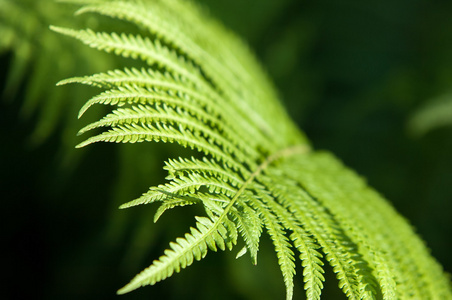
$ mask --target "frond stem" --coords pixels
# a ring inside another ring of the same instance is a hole
[[[297,145],[286,148],[276,152],[266,158],[250,176],[244,183],[236,193],[224,210],[224,211],[220,217],[217,222],[221,221],[228,213],[231,208],[235,203],[239,197],[245,190],[250,183],[258,176],[260,175],[262,171],[266,169],[270,164],[277,160],[281,158],[299,154],[303,154],[307,153],[311,150],[308,145],[302,144],[304,145]]]

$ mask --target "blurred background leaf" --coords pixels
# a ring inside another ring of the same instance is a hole
[[[414,113],[409,123],[409,129],[411,130],[412,134],[418,137],[422,136],[431,131],[441,127],[448,126],[452,125],[452,94],[446,94],[430,101],[423,107]]]
[[[0,90],[2,94],[0,114],[1,141],[0,153],[1,229],[6,241],[3,250],[7,268],[2,273],[6,299],[113,299],[117,289],[161,254],[171,240],[185,232],[187,225],[192,225],[196,207],[176,209],[153,225],[152,219],[155,207],[147,206],[121,211],[117,207],[146,191],[148,187],[164,180],[163,159],[180,155],[181,149],[164,144],[114,145],[100,144],[80,150],[72,148],[81,140],[75,133],[101,112],[94,111],[81,120],[76,119],[78,109],[97,90],[78,86],[55,87],[55,83],[64,78],[89,74],[120,66],[125,62],[90,49],[48,30],[50,24],[61,26],[111,28],[107,19],[99,23],[89,17],[72,19],[73,7],[47,0],[0,0]],[[452,243],[452,127],[439,125],[441,115],[447,124],[451,122],[445,111],[436,100],[450,95],[452,83],[452,1],[407,0],[357,1],[233,0],[203,0],[205,7],[245,40],[256,53],[273,79],[288,110],[317,148],[330,150],[351,167],[367,178],[369,183],[390,200],[400,213],[410,221],[448,272],[452,272],[452,259],[449,254]],[[234,260],[235,253],[209,254],[206,259],[168,280],[120,297],[126,299],[282,299],[284,288],[273,252],[265,249],[269,241],[264,239],[256,268],[245,258]],[[339,299],[341,295],[337,286],[329,284],[323,294],[323,299]],[[295,299],[302,297],[303,282],[296,282]],[[122,25],[115,23],[113,30],[120,30]],[[413,136],[413,128],[422,133]],[[201,287],[199,278],[206,280]]]

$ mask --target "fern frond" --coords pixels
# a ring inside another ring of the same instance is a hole
[[[218,39],[219,25],[214,21],[201,16],[195,8],[189,3],[182,3],[178,1],[156,1],[152,7],[141,1],[115,1],[108,6],[102,5],[94,5],[83,7],[78,13],[95,12],[134,23],[154,34],[167,43],[173,45],[202,68],[209,78],[222,91],[235,107],[241,110],[244,118],[250,118],[254,124],[264,128],[267,133],[272,135],[274,139],[279,140],[288,129],[281,128],[281,124],[274,123],[274,128],[268,125],[273,120],[269,120],[274,112],[284,113],[278,102],[266,101],[267,105],[263,107],[260,103],[266,99],[272,99],[276,98],[274,91],[266,78],[262,78],[261,72],[255,72],[259,69],[251,56],[237,40],[221,28],[224,39]],[[247,66],[254,72],[250,75]],[[244,97],[248,98],[246,102],[240,100]],[[279,127],[285,131],[274,131]],[[242,81],[243,85],[237,83]],[[191,11],[187,15],[186,11]],[[178,18],[173,17],[178,14]],[[199,22],[201,18],[203,23]]]
[[[193,194],[186,193],[182,196],[183,195],[173,194],[169,193],[162,190],[157,191],[166,195],[167,196],[161,199],[162,203],[157,210],[154,216],[155,223],[165,211],[172,208],[180,206],[191,205],[201,203],[204,205],[207,214],[211,217],[215,216],[220,216],[223,211],[225,206],[229,203],[230,199],[226,196],[222,194],[214,193],[207,193],[197,192]],[[124,204],[120,208],[137,205],[143,203],[136,203],[137,200]]]
[[[276,184],[275,187],[270,189],[278,198],[284,206],[290,205],[288,208],[307,231],[313,235],[322,249],[322,251],[335,272],[339,281],[339,285],[350,299],[359,299],[360,297],[356,272],[362,268],[363,262],[354,255],[358,252],[352,247],[350,241],[346,241],[346,235],[342,232],[337,222],[317,201],[311,194],[307,193],[303,187],[296,183],[296,179],[291,183],[292,176],[296,175],[298,179],[300,178],[296,172],[301,172],[306,173],[306,171],[296,165],[292,165],[296,160],[287,161],[294,169],[283,173],[285,178],[288,178],[287,184],[282,185]],[[286,219],[290,218],[283,210],[275,205],[272,205],[278,209],[280,215],[286,215]],[[316,274],[314,281],[322,280],[318,273]],[[278,172],[275,168],[271,168],[268,172]],[[314,269],[320,269],[318,264],[311,267]],[[286,166],[281,164],[280,171],[284,170]],[[275,182],[274,178],[271,182]]]
[[[168,277],[204,257],[209,248],[214,251],[232,249],[240,235],[245,245],[238,255],[249,252],[253,264],[257,263],[260,235],[265,228],[273,243],[289,300],[293,298],[296,251],[301,261],[305,291],[308,299],[320,299],[324,281],[323,259],[332,266],[342,292],[350,299],[428,298],[437,295],[452,298],[444,275],[412,230],[385,200],[366,185],[360,177],[344,168],[332,155],[312,151],[304,135],[288,117],[264,73],[240,41],[188,1],[172,0],[158,1],[115,0],[90,2],[72,1],[85,4],[78,10],[78,14],[95,13],[126,21],[138,27],[140,34],[96,32],[90,29],[81,30],[53,27],[55,31],[73,37],[94,48],[140,61],[145,65],[141,69],[131,68],[64,80],[59,84],[80,83],[102,88],[103,92],[89,100],[81,109],[80,116],[94,104],[112,105],[114,109],[102,119],[83,128],[80,134],[99,127],[107,130],[80,143],[78,148],[101,141],[131,143],[149,141],[173,143],[198,151],[199,158],[181,158],[167,160],[168,182],[151,188],[139,198],[125,204],[121,208],[157,202],[161,203],[154,217],[155,221],[166,211],[175,207],[198,204],[204,207],[207,217],[196,217],[196,225],[182,238],[178,238],[163,255],[118,292],[122,294],[144,285],[151,285]]]
[[[278,263],[279,263],[286,287],[286,299],[290,300],[293,296],[293,277],[295,273],[294,253],[291,249],[291,245],[287,237],[284,229],[272,211],[260,201],[253,201],[251,205],[255,205],[257,210],[261,213],[261,217],[266,228],[273,242],[278,259]]]
[[[255,164],[243,151],[229,141],[229,140],[207,126],[200,120],[193,117],[187,112],[179,108],[174,109],[164,104],[161,106],[145,106],[141,105],[135,106],[130,109],[118,109],[105,117],[100,121],[93,123],[87,128],[86,127],[80,132],[85,132],[93,128],[106,127],[117,128],[123,125],[142,124],[164,124],[176,126],[182,131],[188,129],[196,135],[201,135],[211,143],[225,152],[235,157],[238,162],[250,164],[252,168]]]
[[[168,171],[169,175],[166,179],[172,179],[177,176],[184,174],[197,173],[205,174],[206,176],[218,178],[218,179],[230,184],[235,187],[237,187],[243,184],[244,180],[231,170],[224,165],[221,165],[214,161],[208,159],[204,157],[202,161],[194,158],[188,159],[179,157],[179,160],[170,159],[165,165],[164,169]]]
[[[195,228],[190,228],[190,233],[185,234],[185,238],[178,238],[175,243],[170,243],[170,249],[165,251],[165,255],[160,257],[159,260],[154,261],[152,265],[139,274],[127,285],[118,291],[118,294],[124,294],[144,285],[154,284],[169,277],[175,272],[179,272],[183,269],[192,264],[194,260],[199,260],[205,257],[209,248],[213,251],[217,251],[217,248],[224,250],[227,246],[230,250],[235,242],[230,240],[231,234],[228,234],[227,227],[219,222],[220,219],[212,220],[205,217],[196,217],[197,223]]]
[[[286,229],[292,231],[290,238],[295,248],[299,251],[302,264],[304,268],[303,272],[306,294],[308,299],[319,299],[323,286],[322,282],[325,280],[323,276],[324,271],[322,267],[323,263],[321,260],[322,256],[317,250],[321,247],[317,243],[303,227],[309,227],[308,223],[301,223],[297,220],[304,222],[306,218],[310,218],[303,212],[293,213],[290,203],[291,192],[296,195],[298,191],[291,191],[295,184],[286,178],[286,184],[282,185],[277,184],[274,178],[271,184],[265,176],[261,176],[259,180],[270,186],[269,191],[273,194],[274,198],[270,196],[265,196],[267,205],[278,215],[282,223]],[[271,169],[267,171],[267,176],[274,176],[279,171]]]
[[[307,299],[320,299],[321,291],[323,287],[323,282],[325,279],[323,275],[324,271],[322,267],[323,263],[321,260],[322,255],[316,250],[320,248],[312,237],[311,237],[303,230],[301,226],[296,226],[290,237],[300,254],[299,258],[302,262],[303,270],[303,274]]]
[[[229,116],[236,114],[222,100],[219,95],[212,91],[203,93],[189,82],[168,73],[163,74],[150,70],[142,70],[141,72],[135,69],[123,71],[117,70],[113,72],[103,73],[85,77],[68,79],[60,82],[60,84],[64,84],[76,82],[103,87],[110,87],[113,88],[99,95],[94,97],[85,104],[80,111],[79,116],[80,118],[88,108],[95,104],[107,104],[120,106],[133,103],[151,104],[164,103],[169,106],[174,108],[178,107],[184,109],[203,123],[210,123],[211,127],[216,128],[224,134],[230,141],[239,141],[244,139],[248,140],[248,143],[239,143],[235,142],[237,147],[239,147],[254,159],[260,155],[255,148],[258,142],[249,137],[256,137],[256,130],[250,130],[245,131],[240,129],[247,125],[240,120],[233,119]],[[92,128],[90,127],[85,127],[81,133]],[[212,103],[212,98],[216,100]],[[204,107],[206,111],[202,110]]]
[[[147,204],[165,199],[168,194],[169,196],[176,195],[181,195],[185,193],[193,194],[202,187],[206,188],[211,193],[220,193],[228,197],[236,193],[237,189],[213,177],[207,178],[201,176],[197,174],[190,174],[189,176],[185,176],[173,179],[171,182],[164,185],[160,185],[156,188],[152,188],[146,193],[139,198],[121,206],[121,208],[127,208],[133,206],[144,204]]]
[[[199,134],[188,129],[184,129],[180,124],[177,128],[171,125],[161,124],[157,123],[155,126],[148,124],[140,124],[130,123],[132,124],[120,125],[96,136],[92,137],[76,146],[79,148],[93,143],[100,142],[131,143],[147,141],[163,142],[167,142],[171,143],[176,142],[182,146],[197,150],[206,154],[211,155],[228,166],[235,170],[240,170],[245,173],[249,172],[240,164],[232,159],[227,155],[217,146],[213,145],[207,140],[199,139]]]
[[[196,204],[200,202],[200,200],[196,198],[186,196],[172,195],[170,197],[166,197],[162,202],[163,202],[159,207],[156,212],[154,216],[154,222],[157,222],[158,220],[166,210],[171,209],[175,207],[179,207],[184,206]]]
[[[257,212],[252,208],[247,205],[238,205],[237,209],[233,210],[231,213],[233,216],[233,220],[236,225],[237,223],[237,228],[241,235],[246,245],[245,248],[250,254],[251,259],[253,264],[256,265],[257,263],[257,253],[259,249],[259,242],[262,230],[262,222]]]
[[[125,67],[124,71],[120,70],[115,70],[83,77],[75,77],[60,81],[59,85],[69,84],[70,83],[80,83],[105,88],[134,85],[136,86],[154,88],[154,89],[159,88],[165,90],[173,91],[177,93],[185,92],[189,91],[194,92],[194,85],[184,79],[184,78],[168,72],[164,73],[150,69],[143,68],[140,70],[133,68],[129,69]]]
[[[109,33],[105,32],[95,32],[91,29],[81,30],[75,30],[61,27],[51,26],[52,30],[59,33],[76,38],[85,44],[93,48],[125,57],[135,59],[139,58],[151,66],[155,64],[161,67],[171,71],[197,83],[200,79],[199,71],[191,64],[165,46],[158,40],[151,41],[149,38],[138,35]]]

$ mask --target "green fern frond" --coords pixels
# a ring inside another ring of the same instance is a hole
[[[256,265],[261,233],[265,229],[272,240],[287,292],[286,299],[293,299],[296,257],[300,257],[307,299],[320,299],[325,279],[322,265],[330,264],[345,295],[351,299],[452,298],[448,280],[410,227],[383,198],[366,185],[363,179],[347,169],[330,154],[312,151],[306,138],[288,117],[271,84],[247,48],[233,35],[190,2],[180,0],[114,1],[64,1],[83,4],[77,13],[109,16],[135,25],[134,33],[96,32],[91,29],[80,30],[52,27],[56,31],[75,38],[91,47],[142,62],[142,69],[130,68],[63,80],[59,84],[80,83],[104,89],[100,94],[90,99],[80,110],[80,117],[94,104],[111,105],[113,110],[103,118],[84,127],[80,135],[96,128],[104,131],[77,145],[81,147],[98,142],[132,143],[148,141],[172,143],[197,151],[198,157],[169,159],[164,167],[168,172],[167,182],[151,188],[139,198],[125,204],[121,208],[156,202],[160,203],[154,221],[171,208],[190,205],[202,205],[207,217],[196,217],[196,224],[183,238],[178,238],[162,256],[117,293],[123,294],[145,285],[153,285],[206,256],[208,250],[231,250],[241,236],[244,246],[237,256],[249,253],[252,263]]]
[[[271,208],[270,208],[257,199],[252,203],[256,206],[255,208],[261,213],[261,217],[266,228],[273,242],[282,274],[283,276],[286,287],[286,299],[292,299],[293,295],[293,277],[295,274],[294,254],[292,250],[284,228],[281,224]]]
[[[157,210],[154,216],[154,222],[157,222],[160,217],[162,216],[164,212],[175,207],[179,207],[184,206],[197,204],[201,202],[199,199],[187,196],[171,195],[169,196],[171,197],[166,197],[162,202],[162,203]],[[123,207],[127,207],[125,204]]]
[[[108,33],[104,32],[95,32],[91,29],[83,30],[76,30],[52,26],[51,29],[62,34],[73,37],[81,41],[85,44],[93,48],[125,57],[135,59],[139,58],[151,66],[156,64],[160,67],[181,75],[195,82],[199,81],[200,76],[197,69],[190,63],[185,60],[174,51],[172,51],[158,40],[152,41],[148,38],[140,35]]]
[[[188,159],[179,157],[179,160],[170,159],[166,164],[167,165],[163,168],[168,171],[169,175],[166,179],[172,179],[183,174],[198,173],[204,174],[208,176],[214,177],[232,185],[232,186],[237,187],[243,184],[244,180],[231,170],[224,165],[221,165],[212,160],[208,160],[205,156],[202,161],[194,158]]]
[[[165,255],[161,257],[148,268],[138,275],[127,285],[118,291],[118,294],[124,294],[144,285],[154,284],[169,277],[175,272],[179,272],[183,269],[192,264],[194,260],[200,260],[206,256],[208,248],[217,252],[217,248],[224,250],[227,248],[231,249],[235,241],[229,239],[234,234],[230,234],[227,229],[231,227],[219,223],[218,220],[214,220],[204,217],[196,217],[197,223],[196,228],[192,227],[190,233],[185,234],[185,238],[178,238],[175,243],[170,243],[170,249],[165,251]]]
[[[325,279],[323,275],[324,271],[322,268],[323,262],[321,261],[322,255],[316,250],[320,248],[312,237],[311,237],[303,230],[301,226],[297,226],[294,230],[290,237],[294,245],[301,255],[299,257],[302,262],[303,274],[305,285],[306,295],[308,299],[320,299],[321,291],[323,287],[323,282]]]
[[[231,212],[233,216],[233,220],[236,225],[237,223],[237,228],[241,235],[246,245],[244,249],[249,253],[253,264],[256,265],[257,263],[257,253],[259,249],[259,242],[262,230],[262,221],[259,216],[257,212],[252,208],[247,205],[242,205],[241,206],[239,202],[236,209]]]

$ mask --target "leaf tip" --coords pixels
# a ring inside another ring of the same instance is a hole
[[[237,253],[236,258],[237,259],[243,256],[247,251],[247,249],[245,245],[241,250]]]
[[[59,33],[65,35],[70,35],[70,34],[73,30],[68,28],[57,26],[51,25],[50,24],[49,29],[57,33]]]
[[[117,208],[120,209],[124,209],[128,208],[127,203],[123,204],[122,204]]]
[[[132,291],[137,288],[135,286],[135,288],[130,286],[130,284],[127,284],[116,292],[117,295],[123,295]]]
[[[82,148],[92,143],[93,142],[88,141],[90,140],[86,140],[76,145],[75,148],[80,149],[78,148]]]

